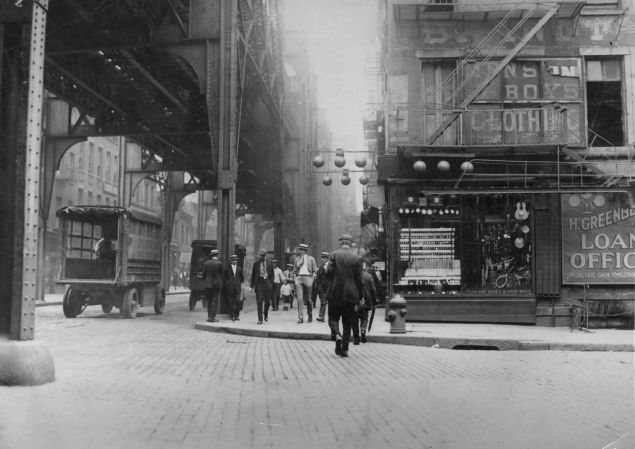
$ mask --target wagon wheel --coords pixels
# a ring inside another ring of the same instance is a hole
[[[111,312],[113,308],[113,304],[111,303],[107,303],[105,304],[101,304],[102,311],[107,314]]]
[[[163,314],[165,307],[166,300],[165,299],[165,292],[163,288],[157,287],[156,286],[155,293],[155,299],[154,308],[155,314],[159,315]]]
[[[190,293],[189,302],[189,309],[190,311],[194,311],[196,308],[198,293],[193,291]]]
[[[78,291],[69,287],[66,291],[63,300],[63,312],[66,318],[74,318],[80,314],[83,310],[83,301],[81,298],[81,292]]]
[[[131,288],[125,292],[120,311],[123,317],[132,319],[136,317],[138,311],[139,305],[139,295],[137,289]]]

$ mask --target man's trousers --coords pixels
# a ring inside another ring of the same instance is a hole
[[[258,317],[258,321],[261,322],[263,321],[263,316],[266,321],[268,318],[268,312],[270,307],[271,291],[271,283],[268,281],[270,280],[259,278],[255,286],[256,301]],[[264,305],[264,311],[263,308],[263,303]]]

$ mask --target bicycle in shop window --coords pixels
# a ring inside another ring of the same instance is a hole
[[[495,287],[500,289],[509,288],[528,288],[531,277],[531,273],[528,265],[520,266],[515,263],[511,263],[508,268],[497,276],[494,283]]]

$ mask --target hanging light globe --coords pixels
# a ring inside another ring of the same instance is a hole
[[[442,160],[437,163],[437,169],[442,172],[447,172],[450,170],[450,166],[449,162],[445,160]]]
[[[355,165],[360,168],[364,168],[365,167],[367,163],[366,159],[362,157],[358,157],[355,161]]]
[[[346,162],[344,157],[342,156],[336,156],[334,160],[334,163],[336,167],[340,168],[344,166]]]
[[[314,166],[319,168],[323,166],[325,164],[325,160],[323,156],[321,155],[316,155],[312,160],[312,162]]]
[[[350,176],[346,175],[344,175],[341,179],[341,183],[346,186],[350,184],[351,180]]]
[[[365,185],[367,185],[369,182],[369,177],[365,175],[362,175],[359,179],[360,184]]]
[[[464,172],[470,173],[473,172],[474,168],[474,165],[469,161],[465,161],[460,165],[460,169]]]
[[[420,173],[425,171],[427,167],[424,161],[418,160],[415,163],[414,161],[413,168],[414,170]]]
[[[326,186],[328,186],[332,184],[332,178],[330,176],[326,175],[322,178],[322,183]]]

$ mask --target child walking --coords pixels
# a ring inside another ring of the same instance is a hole
[[[293,284],[294,280],[290,278],[287,278],[286,282],[281,288],[280,292],[282,297],[283,303],[283,311],[288,311],[290,305],[293,298]]]

